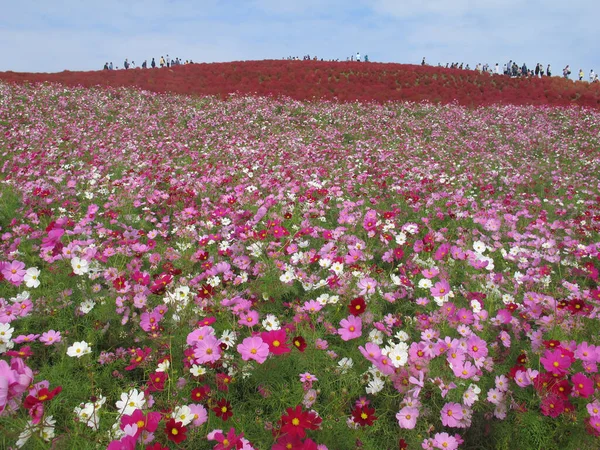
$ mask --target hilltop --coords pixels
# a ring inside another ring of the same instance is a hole
[[[454,102],[467,106],[502,104],[600,107],[600,85],[562,79],[558,77],[530,78],[512,78],[502,75],[479,74],[477,71],[388,63],[265,60],[240,62],[192,64],[168,68],[78,72],[65,71],[58,73],[30,73],[0,72],[0,80],[21,83],[51,82],[71,86],[90,86],[133,87],[155,92],[169,92],[188,95],[213,95],[225,97],[232,93],[284,96],[299,100],[325,99],[343,101],[373,101],[382,103],[388,101],[426,101],[445,104]]]

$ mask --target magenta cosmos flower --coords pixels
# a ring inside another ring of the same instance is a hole
[[[360,337],[362,333],[362,322],[361,318],[357,316],[349,315],[346,319],[342,319],[340,323],[341,328],[338,329],[338,333],[342,340],[346,341]]]
[[[566,355],[562,353],[560,349],[550,351],[552,350],[546,350],[543,357],[540,358],[540,362],[544,365],[545,370],[553,374],[562,375],[566,373],[572,363],[571,358]]]
[[[573,375],[571,379],[575,390],[581,398],[582,397],[587,398],[594,393],[594,382],[590,379],[581,373],[576,373],[578,374]]]
[[[237,350],[241,355],[243,360],[247,361],[251,359],[257,361],[260,365],[267,359],[269,352],[269,345],[263,341],[260,337],[249,337],[244,339],[242,343],[237,345]]]

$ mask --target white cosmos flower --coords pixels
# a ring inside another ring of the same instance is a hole
[[[183,406],[176,407],[171,415],[173,419],[185,426],[192,422],[195,417],[194,413],[192,413],[191,409],[186,405],[181,405]]]
[[[278,330],[281,328],[280,323],[276,316],[272,314],[267,314],[265,318],[262,320],[262,324],[266,331]]]
[[[37,267],[32,267],[28,269],[27,270],[24,279],[25,283],[28,288],[35,288],[39,287],[40,283],[39,279],[40,271]]]
[[[198,377],[203,375],[206,373],[206,369],[204,367],[194,364],[190,369],[190,374],[191,372],[193,376]]]
[[[145,405],[146,401],[145,397],[144,392],[140,392],[136,389],[132,389],[127,393],[121,393],[121,400],[116,402],[116,406],[118,409],[120,414],[130,415],[137,409],[141,409]]]
[[[79,358],[87,354],[91,353],[91,349],[88,343],[84,341],[76,342],[71,346],[67,349],[67,355],[71,357],[75,357]]]
[[[481,241],[475,241],[473,244],[473,248],[475,252],[482,254],[486,251],[486,245]]]
[[[74,257],[71,259],[71,263],[73,270],[73,272],[77,275],[82,275],[88,272],[89,268],[89,262],[84,259],[78,258],[80,257]]]

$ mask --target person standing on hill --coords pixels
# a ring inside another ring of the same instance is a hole
[[[425,57],[423,57],[421,64],[423,66],[426,64]]]
[[[163,56],[162,55],[159,61],[159,64],[162,69],[165,65],[165,61]]]
[[[129,67],[129,63],[127,57],[124,62],[124,65],[123,66],[126,71]]]
[[[570,66],[568,64],[563,70],[563,75],[565,79],[568,79],[570,74],[571,74]]]
[[[109,65],[109,70],[113,70],[113,64],[111,61]]]
[[[595,74],[593,69],[591,69],[589,75],[589,79],[590,83],[594,81],[595,77]]]
[[[105,70],[109,70],[108,63],[109,62],[106,62],[103,68]]]
[[[155,59],[153,56],[151,63],[151,67],[153,68],[156,68],[156,64]]]
[[[357,52],[356,57],[356,61],[360,62],[360,54],[361,53]]]
[[[145,61],[143,62],[141,67],[142,69],[146,69],[147,67],[147,60],[143,60]]]
[[[550,77],[551,75],[551,66],[552,65],[548,64],[546,71],[547,76]]]
[[[166,60],[166,65],[168,69],[171,66],[170,62],[170,58],[168,54],[167,53]]]

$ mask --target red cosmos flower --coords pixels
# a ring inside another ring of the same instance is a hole
[[[183,426],[181,422],[176,421],[172,417],[166,424],[165,430],[167,435],[168,439],[178,444],[182,442],[187,438],[186,434],[187,428]]]
[[[266,332],[262,332],[261,335],[262,340],[269,345],[269,351],[274,355],[279,355],[288,353],[292,350],[287,345],[287,335],[285,329],[280,329],[278,330],[273,330]]]
[[[225,399],[221,399],[217,401],[216,406],[212,408],[218,418],[219,416],[223,421],[227,421],[233,414],[231,410],[231,404]]]
[[[371,426],[377,418],[374,414],[376,409],[366,406],[362,406],[360,407],[355,407],[352,412],[352,416],[355,422],[361,426]]]
[[[292,340],[293,345],[301,352],[304,352],[307,346],[307,344],[304,338],[300,336],[296,336]]]
[[[200,321],[198,321],[197,325],[200,327],[204,326],[208,326],[216,322],[216,318],[211,316],[212,317],[207,317]]]
[[[550,417],[555,418],[559,416],[564,410],[565,406],[565,402],[559,397],[555,395],[551,394],[543,399],[540,407],[543,414]]]
[[[31,395],[27,396],[23,404],[26,409],[30,409],[39,403],[43,403],[49,401],[62,391],[62,387],[58,385],[54,390],[50,391],[46,388],[42,388],[37,392],[37,396],[33,396]]]
[[[25,346],[20,348],[20,349],[16,351],[14,350],[10,350],[5,353],[6,356],[12,356],[19,357],[26,360],[27,359],[33,355],[33,351],[32,351],[30,346]]]
[[[172,275],[168,273],[162,273],[155,279],[150,289],[153,294],[160,295],[164,294],[167,285],[170,284],[173,279]]]
[[[168,447],[164,447],[159,443],[155,443],[151,445],[148,445],[145,450],[169,450]]]
[[[232,379],[230,376],[224,373],[217,373],[216,377],[217,387],[218,390],[227,392],[229,388],[229,384],[231,383]]]
[[[132,351],[133,354],[129,366],[125,367],[125,370],[129,371],[136,368],[149,356],[152,351],[150,348],[147,347],[143,350],[138,348]]]
[[[553,383],[548,386],[548,390],[549,392],[558,396],[564,400],[568,400],[569,395],[571,394],[572,388],[568,381],[565,379]]]
[[[202,401],[209,396],[210,392],[210,388],[209,385],[203,385],[203,386],[192,389],[191,396],[192,401],[196,402],[200,402]]]
[[[165,372],[155,372],[150,375],[148,382],[148,391],[150,392],[163,391],[165,383],[169,375]]]
[[[198,293],[197,297],[200,299],[206,299],[212,297],[212,296],[214,292],[214,288],[208,284],[204,284],[198,289]]]
[[[366,309],[366,304],[364,298],[360,297],[356,297],[358,298],[353,299],[349,305],[348,304],[349,313],[354,316],[358,316],[364,313]]]
[[[574,314],[587,315],[592,310],[592,306],[588,304],[581,299],[574,299],[569,302],[568,307],[569,311]]]
[[[313,412],[309,412],[303,411],[301,406],[299,404],[294,408],[286,408],[286,414],[282,415],[281,420],[281,432],[293,436],[297,436],[301,438],[305,437],[306,433],[305,430],[307,429],[316,430],[322,421],[323,420]]]
[[[126,286],[127,282],[125,278],[126,277],[120,276],[113,280],[113,287],[118,291],[124,289]]]

